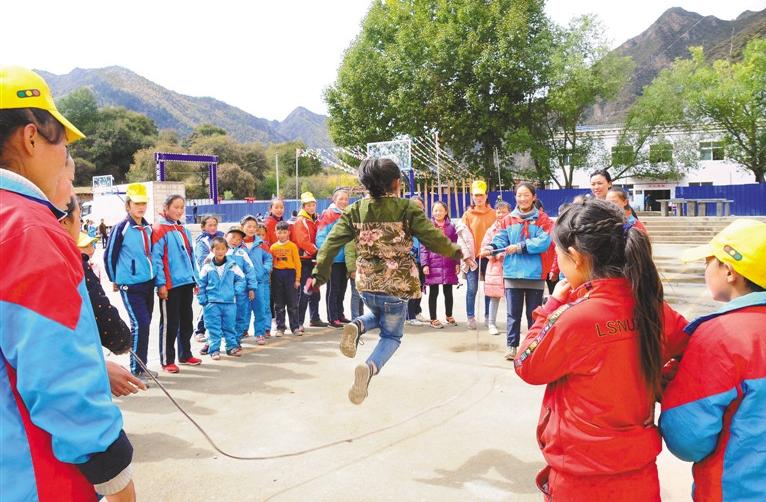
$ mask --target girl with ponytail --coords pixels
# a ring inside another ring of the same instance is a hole
[[[660,500],[656,458],[661,449],[661,439],[654,421],[655,402],[660,398],[663,366],[685,349],[688,338],[683,331],[687,321],[664,302],[662,284],[652,259],[651,245],[647,236],[626,220],[621,210],[606,201],[590,199],[572,205],[559,216],[553,232],[558,263],[566,278],[558,283],[549,301],[534,312],[535,324],[528,332],[515,360],[516,372],[530,384],[547,384],[538,430],[538,440],[548,465],[537,477],[538,486],[550,499],[645,501]]]

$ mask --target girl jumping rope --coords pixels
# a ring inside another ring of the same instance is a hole
[[[355,240],[357,253],[356,286],[370,311],[355,319],[344,327],[339,349],[345,356],[354,358],[361,333],[380,328],[380,340],[366,362],[356,367],[354,382],[347,396],[353,404],[361,404],[368,394],[368,387],[372,376],[377,374],[400,346],[409,298],[420,298],[421,292],[418,271],[411,253],[413,235],[432,251],[458,260],[463,258],[459,248],[431,223],[413,201],[399,198],[401,175],[398,165],[390,159],[375,159],[367,158],[359,166],[359,178],[370,194],[370,198],[361,199],[347,208],[335,225],[317,256],[317,263],[307,287],[316,287],[327,282],[334,257],[347,242]]]

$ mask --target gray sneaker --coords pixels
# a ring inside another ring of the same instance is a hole
[[[348,393],[349,400],[354,404],[358,405],[361,404],[368,395],[368,387],[372,377],[372,369],[368,363],[361,363],[355,369],[355,375],[354,382]]]
[[[155,382],[153,381],[149,375],[143,372],[142,372],[135,376],[148,388]]]
[[[517,347],[508,347],[505,355],[505,359],[510,361],[514,360],[517,354]]]
[[[467,328],[470,330],[476,330],[477,328],[477,323],[475,317],[469,317],[467,323]]]
[[[340,342],[340,352],[347,357],[351,358],[355,357],[361,334],[360,324],[356,321],[353,321],[345,325],[344,324]]]

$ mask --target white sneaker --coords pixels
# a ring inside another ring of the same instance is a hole
[[[508,347],[505,355],[505,359],[511,361],[515,359],[517,352],[517,347]]]
[[[406,321],[407,324],[413,326],[422,326],[425,324],[423,323],[417,319],[410,319]]]
[[[477,323],[475,317],[472,317],[468,319],[467,323],[467,327],[469,330],[473,330],[477,329]]]
[[[429,324],[430,322],[429,318],[428,320],[421,312],[421,314],[417,314],[415,320],[425,324]]]
[[[354,404],[358,405],[362,403],[367,396],[369,384],[372,377],[372,370],[369,364],[365,363],[361,363],[355,369],[355,375],[354,382],[348,393],[349,400]]]
[[[490,324],[488,328],[488,331],[490,335],[498,335],[499,333],[499,332],[498,328],[494,325]]]
[[[284,330],[277,330],[275,334],[275,337],[282,337],[284,334]]]

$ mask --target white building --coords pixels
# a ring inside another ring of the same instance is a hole
[[[667,131],[652,144],[648,146],[650,159],[661,161],[671,160],[674,155],[684,155],[687,163],[693,164],[678,181],[667,181],[627,177],[616,180],[614,184],[627,189],[632,197],[634,207],[644,208],[644,198],[651,193],[653,201],[675,197],[675,188],[682,186],[707,185],[730,185],[754,183],[754,175],[730,159],[726,159],[720,132],[710,131],[691,132],[678,130]],[[581,134],[589,133],[597,140],[598,146],[589,165],[596,166],[609,165],[608,159],[604,162],[604,156],[613,156],[616,152],[616,147],[621,130],[619,126],[601,126],[597,127],[584,127],[580,130]],[[590,188],[590,173],[600,167],[593,167],[593,169],[579,169],[574,172],[573,181],[573,188]],[[618,172],[616,167],[609,169],[610,173]]]

